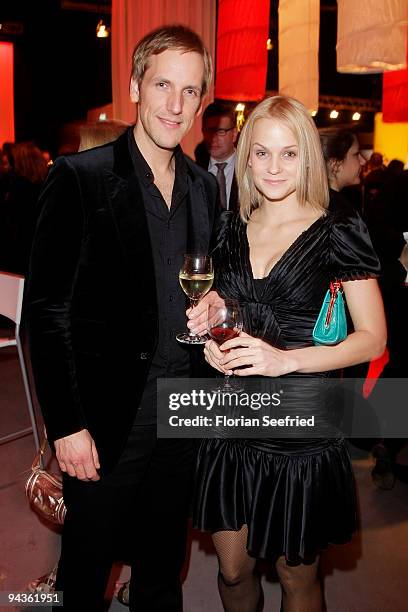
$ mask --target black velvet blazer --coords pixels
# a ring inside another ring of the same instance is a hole
[[[157,340],[158,324],[154,267],[146,216],[139,184],[133,169],[126,133],[115,142],[71,156],[59,158],[53,167],[40,197],[41,210],[34,240],[25,304],[32,362],[37,393],[50,442],[86,427],[94,438],[99,454],[102,472],[108,471],[118,459],[133,423]],[[186,157],[190,192],[188,247],[191,252],[208,252],[217,209],[216,200],[216,180]]]

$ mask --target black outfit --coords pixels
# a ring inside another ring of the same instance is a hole
[[[188,199],[187,166],[182,152],[179,147],[175,153],[176,174],[170,211],[165,203],[161,194],[155,185],[153,173],[138,148],[131,133],[129,133],[129,144],[136,173],[140,181],[146,213],[153,254],[157,293],[159,333],[157,346],[154,353],[136,421],[138,425],[145,424],[155,424],[157,419],[156,380],[161,377],[188,377],[190,373],[190,355],[187,347],[176,341],[175,334],[186,327],[186,298],[179,285],[179,273],[183,260],[183,254],[187,252],[188,208]]]
[[[203,441],[200,447],[197,472],[194,516],[195,526],[205,530],[239,530],[244,524],[248,525],[247,549],[251,556],[273,560],[284,554],[289,564],[313,561],[320,550],[330,543],[348,542],[356,526],[354,482],[348,453],[343,438],[332,439],[246,439],[234,440],[216,439]],[[357,214],[330,213],[316,221],[294,241],[264,280],[257,280],[252,277],[246,228],[238,216],[225,212],[218,236],[218,246],[214,252],[217,291],[223,296],[238,299],[242,307],[245,330],[251,335],[262,338],[278,348],[287,349],[312,346],[312,330],[331,279],[353,280],[377,277],[379,266],[365,226]],[[311,376],[324,376],[328,373],[318,373]]]
[[[344,195],[343,193],[337,191],[330,188],[329,193],[330,198],[329,201],[329,210],[333,212],[338,211],[343,211],[352,213],[356,209],[351,203]]]
[[[207,252],[215,216],[216,185],[213,179],[177,150],[175,184],[170,212],[149,177],[141,178],[146,162],[141,159],[130,128],[118,141],[55,161],[40,199],[41,212],[33,247],[26,303],[27,319],[36,389],[50,442],[87,428],[95,442],[101,465],[99,482],[83,482],[64,474],[64,496],[67,508],[56,587],[64,592],[64,610],[103,611],[103,596],[112,561],[125,553],[132,566],[131,609],[140,612],[181,612],[182,604],[179,574],[184,559],[187,518],[195,453],[192,440],[157,440],[153,411],[148,403],[154,376],[185,375],[193,365],[186,361],[173,335],[173,326],[186,325],[185,302],[175,276],[186,246],[193,252]],[[166,292],[170,290],[181,313],[175,311]],[[78,582],[86,575],[86,586],[78,592]]]
[[[381,373],[380,378],[408,378],[408,367],[406,356],[408,341],[408,326],[406,318],[408,310],[408,288],[405,284],[407,273],[399,259],[406,242],[403,235],[408,229],[408,175],[405,171],[401,176],[394,176],[386,171],[376,171],[382,179],[377,185],[378,193],[372,197],[371,206],[367,208],[365,217],[373,243],[381,263],[380,285],[384,302],[388,333],[387,347],[389,354],[389,360]],[[393,479],[386,476],[390,471],[406,482],[407,479],[406,469],[397,463],[397,455],[407,443],[407,439],[397,439],[387,438],[374,448],[373,454],[378,459],[372,475],[379,486],[387,489],[392,488]],[[381,481],[385,474],[385,484]],[[373,395],[378,391],[374,388]],[[371,440],[372,446],[375,440]]]

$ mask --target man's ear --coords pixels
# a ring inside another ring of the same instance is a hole
[[[236,127],[232,130],[233,140],[234,145],[236,144],[238,135],[238,131]]]
[[[138,103],[139,101],[139,84],[136,79],[133,77],[131,78],[130,87],[130,98],[133,103]]]
[[[329,171],[334,178],[338,173],[341,167],[342,163],[342,161],[331,158],[328,163],[329,169]]]

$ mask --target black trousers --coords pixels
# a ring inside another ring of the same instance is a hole
[[[86,482],[64,475],[64,497],[68,509],[62,535],[61,553],[56,582],[56,590],[63,591],[64,605],[53,610],[102,612],[110,605],[103,600],[113,561],[117,559],[127,559],[131,564],[130,612],[182,612],[182,598],[180,574],[185,556],[188,517],[195,460],[196,445],[194,440],[156,439],[156,426],[134,426],[119,462],[112,472],[97,482]]]

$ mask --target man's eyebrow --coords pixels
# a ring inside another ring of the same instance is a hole
[[[160,75],[153,77],[154,78],[152,79],[158,82],[162,82],[166,83],[171,84],[171,82],[168,78],[162,77]],[[199,92],[203,91],[202,90],[202,87],[197,85],[188,85],[183,88],[185,89],[193,89]]]

